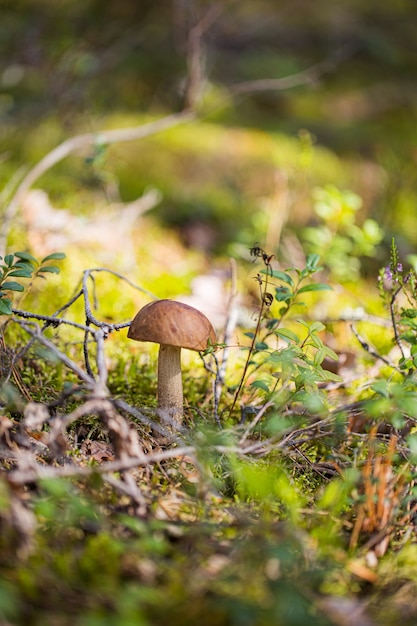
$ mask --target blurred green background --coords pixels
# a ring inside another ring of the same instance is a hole
[[[316,224],[314,189],[329,186],[358,193],[363,202],[356,216],[359,224],[370,217],[384,230],[387,245],[394,234],[401,249],[411,253],[416,243],[417,157],[417,62],[416,47],[417,5],[411,0],[370,1],[250,0],[216,2],[203,0],[117,1],[107,0],[1,0],[0,5],[0,179],[5,207],[18,178],[50,150],[76,133],[131,126],[181,110],[190,94],[197,113],[196,121],[140,141],[98,148],[64,160],[35,184],[47,192],[52,205],[88,220],[91,213],[118,202],[129,203],[153,188],[161,195],[147,217],[159,228],[173,230],[184,246],[212,255],[244,255],[244,249],[258,241],[275,254],[282,242],[283,228],[301,238],[302,228]],[[10,242],[18,247],[29,227],[26,216],[17,221]],[[290,77],[282,84],[251,83],[265,79],[275,80]],[[195,91],[186,86],[190,76],[198,76]],[[140,233],[135,240],[136,251],[140,248]]]

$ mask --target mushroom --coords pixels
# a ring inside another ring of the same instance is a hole
[[[154,342],[160,344],[158,359],[158,387],[157,391],[158,407],[161,416],[174,426],[180,426],[183,418],[183,395],[181,369],[181,347],[196,351],[203,351],[216,342],[216,334],[210,322],[205,315],[198,310],[186,304],[166,299],[162,299],[148,304],[139,311],[131,323],[128,333],[128,338],[138,341]]]

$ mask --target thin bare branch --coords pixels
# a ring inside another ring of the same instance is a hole
[[[90,414],[97,413],[98,409],[101,408],[102,400],[101,398],[93,398],[88,400],[78,407],[66,415],[56,417],[50,420],[51,426],[50,439],[54,439],[72,423],[85,416]]]
[[[257,413],[246,429],[244,433],[239,441],[240,445],[244,444],[248,437],[267,410],[269,408],[275,404],[271,400],[270,402],[265,403]]]
[[[138,419],[141,423],[150,428],[156,433],[160,435],[164,438],[174,443],[180,443],[181,441],[177,435],[174,436],[173,434],[156,422],[147,417],[144,413],[133,407],[123,400],[119,398],[115,398],[113,401],[115,406],[119,409],[129,414],[136,419]]]
[[[315,85],[325,75],[332,72],[342,62],[351,56],[356,50],[350,43],[337,51],[327,58],[317,63],[313,64],[304,70],[281,78],[267,78],[241,82],[231,86],[230,91],[232,95],[240,95],[259,92],[270,91],[278,91],[287,90],[298,86],[309,85]]]
[[[123,480],[119,480],[112,475],[106,474],[102,478],[115,489],[123,494],[128,496],[137,504],[138,508],[137,515],[141,516],[145,514],[147,510],[146,501],[139,487],[131,475],[126,475]]]
[[[61,325],[67,325],[78,329],[87,332],[93,332],[88,326],[69,320],[62,318],[55,317],[54,315],[50,316],[13,308],[12,310],[13,314],[19,317],[26,319],[32,319],[46,322],[45,326],[50,326],[57,327]],[[115,330],[125,325],[129,325],[128,322],[121,326],[118,326]]]
[[[204,35],[220,15],[224,8],[223,2],[217,2],[209,7],[203,16],[190,30],[188,34],[187,47],[187,72],[184,101],[186,109],[193,109],[199,101],[203,87],[205,78],[204,74],[205,54],[203,41]]]
[[[77,465],[68,465],[57,467],[53,467],[41,465],[35,467],[31,466],[27,468],[10,471],[6,475],[8,481],[13,484],[25,484],[49,478],[70,477],[85,477],[96,473],[103,474],[126,471],[131,469],[149,465],[176,458],[197,456],[198,448],[189,444],[160,451],[103,463],[96,467],[81,467]],[[241,457],[252,455],[262,456],[274,449],[290,448],[295,445],[295,437],[310,430],[317,429],[319,424],[329,423],[327,419],[309,427],[290,432],[278,441],[276,437],[263,441],[255,441],[244,447],[239,445],[216,445],[211,448],[212,451],[224,455],[235,455]]]
[[[167,460],[192,455],[195,451],[194,446],[183,446],[185,447],[170,449],[121,461],[120,460],[104,463],[100,466],[90,467],[82,467],[74,465],[67,465],[60,467],[51,467],[40,465],[35,468],[11,471],[5,475],[9,482],[16,485],[29,483],[44,479],[64,477],[90,476],[97,473],[102,474],[118,472]]]
[[[107,384],[108,372],[105,357],[104,342],[106,338],[106,332],[102,329],[96,331],[94,335],[96,343],[96,362],[98,375],[97,382],[97,386],[100,390],[100,394],[104,396],[107,395]],[[96,391],[97,394],[97,388]]]
[[[116,277],[125,282],[134,289],[140,291],[154,300],[158,300],[160,298],[152,292],[138,285],[120,273],[111,269],[102,267],[92,268],[85,270],[84,274],[86,273],[90,275],[96,272],[98,273],[103,272],[107,273]]]
[[[15,216],[26,193],[40,177],[65,158],[81,150],[99,145],[107,145],[129,141],[136,141],[184,123],[190,122],[195,116],[192,112],[185,110],[136,127],[79,134],[64,141],[42,158],[23,178],[17,187],[4,213],[0,230],[0,255],[4,256],[7,245],[7,239],[11,223]]]
[[[34,323],[28,323],[21,321],[17,321],[20,325],[30,336],[34,338],[51,352],[51,354],[63,363],[66,367],[74,372],[80,379],[86,383],[88,387],[93,389],[95,386],[95,381],[69,357],[63,353],[50,341],[43,335],[40,328]]]
[[[380,360],[395,370],[399,371],[398,367],[389,359],[383,355],[379,354],[369,343],[369,342],[362,337],[356,329],[352,323],[350,326],[353,333],[356,338],[364,350],[376,359]]]

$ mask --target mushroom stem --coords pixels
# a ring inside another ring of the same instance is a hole
[[[159,349],[158,364],[158,408],[161,413],[161,419],[165,420],[175,428],[181,425],[183,417],[183,396],[181,366],[181,348],[164,344],[161,344]]]

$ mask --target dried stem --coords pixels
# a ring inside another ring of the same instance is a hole
[[[353,324],[350,326],[353,333],[359,342],[363,349],[375,358],[380,360],[395,370],[400,371],[398,367],[390,360],[384,356],[380,354],[360,335],[356,329]]]
[[[389,307],[392,325],[395,341],[401,353],[403,359],[405,359],[405,355],[401,340],[399,334],[396,319],[395,305],[396,299],[399,293],[403,290],[404,286],[401,284],[398,289],[394,291],[391,298]]]
[[[262,255],[265,266],[267,270],[265,280],[261,279],[259,274],[257,278],[259,284],[261,304],[256,325],[243,370],[243,372],[230,409],[228,414],[232,414],[244,384],[249,367],[258,337],[262,322],[264,318],[265,309],[267,308],[267,303],[265,297],[267,293],[269,272],[271,269],[271,265],[270,265],[272,257],[268,257],[263,251]]]

